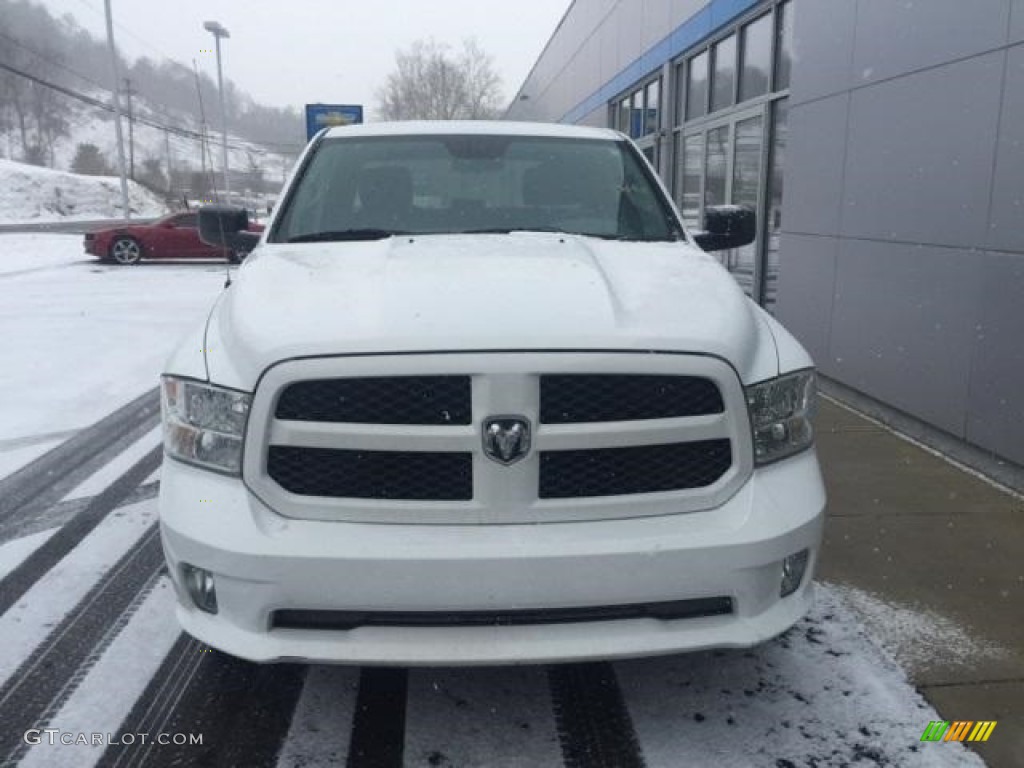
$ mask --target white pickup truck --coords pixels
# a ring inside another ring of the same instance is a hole
[[[418,665],[504,664],[628,657],[759,643],[789,628],[808,608],[826,501],[809,423],[815,395],[812,361],[790,334],[747,298],[707,250],[738,247],[755,237],[749,210],[708,208],[704,231],[688,234],[658,177],[627,137],[609,130],[541,124],[433,122],[361,125],[326,130],[306,148],[264,233],[248,233],[243,210],[210,206],[199,214],[204,240],[253,252],[202,324],[175,351],[161,380],[166,452],[159,499],[163,541],[184,630],[212,647],[249,660]]]

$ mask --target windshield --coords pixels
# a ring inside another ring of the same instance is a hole
[[[271,242],[383,238],[396,234],[461,233],[499,233],[513,231],[553,231],[624,240],[680,240],[684,234],[652,178],[626,141],[503,135],[416,135],[325,139],[314,152],[289,196]]]

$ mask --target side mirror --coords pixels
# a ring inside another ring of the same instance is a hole
[[[704,230],[692,233],[697,245],[707,252],[736,248],[753,242],[756,238],[756,215],[753,209],[745,206],[731,205],[706,207],[704,219]]]
[[[249,252],[255,248],[261,238],[259,233],[248,231],[249,223],[248,214],[244,208],[227,205],[206,205],[199,209],[199,235],[201,240],[209,245],[226,247],[236,251]]]

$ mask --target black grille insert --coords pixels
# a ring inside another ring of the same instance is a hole
[[[513,626],[592,622],[648,618],[663,620],[691,619],[732,614],[733,600],[727,596],[665,602],[607,606],[497,611],[433,611],[411,612],[304,610],[279,610],[272,614],[272,629],[350,630],[367,626],[390,627],[454,627],[477,626]]]
[[[716,384],[711,380],[699,377],[667,375],[575,374],[541,375],[541,423],[553,424],[637,420],[684,417],[720,413],[724,411],[722,396]]]
[[[674,444],[616,448],[542,452],[540,458],[539,498],[567,498],[622,495],[701,488],[714,483],[728,470],[732,462],[730,442],[727,438]]]
[[[465,425],[471,422],[470,376],[408,376],[402,377],[347,378],[301,381],[289,385],[279,397],[275,414],[278,419],[308,421],[386,424]]]
[[[270,446],[267,469],[270,476],[285,490],[300,495],[347,498],[431,501],[456,501],[472,499],[472,459],[470,453],[398,452],[328,449],[286,446]]]

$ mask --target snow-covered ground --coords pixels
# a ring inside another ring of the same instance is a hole
[[[122,218],[119,178],[86,176],[23,164],[0,159],[0,223],[12,223],[113,218]],[[156,217],[166,212],[166,206],[162,200],[138,184],[129,181],[129,206],[133,215],[141,217]]]
[[[0,346],[0,466],[11,472],[12,466],[2,462],[6,449],[23,451],[26,438],[83,428],[156,385],[166,357],[187,330],[200,324],[224,285],[224,265],[213,263],[146,263],[128,268],[102,264],[83,253],[81,235],[34,234],[30,235],[0,235],[0,324],[5,342]]]

